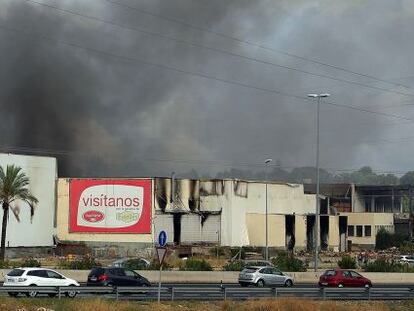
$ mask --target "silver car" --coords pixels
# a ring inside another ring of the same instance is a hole
[[[289,287],[293,286],[294,282],[293,278],[285,274],[276,268],[268,266],[265,267],[261,266],[250,266],[243,269],[239,275],[238,281],[241,286],[244,287],[251,285],[255,285],[259,287],[270,286],[284,286]]]

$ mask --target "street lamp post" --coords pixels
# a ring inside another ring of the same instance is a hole
[[[316,202],[315,219],[315,223],[314,227],[315,227],[314,259],[314,271],[316,272],[318,268],[318,250],[319,244],[318,246],[320,231],[319,227],[320,207],[320,193],[319,195],[320,190],[319,155],[319,149],[320,145],[319,140],[320,116],[320,106],[321,98],[325,98],[331,95],[329,94],[323,93],[321,94],[308,94],[308,97],[317,98],[317,115],[316,126],[317,124],[316,133],[316,176]]]
[[[265,200],[266,204],[265,213],[265,255],[265,260],[269,260],[268,243],[268,190],[267,173],[268,163],[269,165],[272,161],[272,159],[268,158],[270,159],[266,159],[264,163],[265,163],[266,167],[265,168],[265,192],[266,199]]]

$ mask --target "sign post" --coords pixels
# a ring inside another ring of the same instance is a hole
[[[158,245],[160,245],[156,247],[157,256],[160,266],[159,273],[158,292],[158,303],[160,303],[161,293],[161,281],[162,267],[165,257],[167,250],[165,246],[166,246],[167,240],[167,236],[166,232],[163,230],[159,233],[158,240]]]

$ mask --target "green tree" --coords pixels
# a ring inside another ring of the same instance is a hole
[[[32,195],[28,188],[29,180],[27,176],[23,173],[21,168],[13,165],[8,165],[5,172],[1,166],[0,169],[0,202],[2,205],[3,211],[2,228],[1,237],[0,260],[4,262],[5,254],[6,229],[7,229],[9,211],[11,208],[10,204],[19,200],[25,202],[30,208],[31,217],[33,217],[34,209],[34,205],[38,202],[37,198]],[[18,212],[14,212],[15,217],[19,221]]]
[[[290,182],[305,183],[315,183],[316,181],[317,171],[315,167],[299,167],[293,169],[288,177]],[[328,183],[332,181],[333,179],[333,175],[327,171],[323,169],[320,169],[320,181],[323,183]]]
[[[408,195],[403,195],[401,198],[402,209],[403,213],[410,213],[410,200]]]
[[[398,247],[398,248],[402,246],[404,242],[409,240],[409,236],[407,236],[402,234],[392,233],[388,232],[385,228],[381,227],[378,231],[376,237],[376,249],[379,250],[383,250],[392,247]]]
[[[336,181],[342,183],[354,183],[360,185],[394,185],[398,184],[398,177],[392,174],[377,174],[373,172],[372,168],[368,166],[364,166],[358,170],[351,173],[342,173],[336,176],[335,177]]]
[[[401,177],[399,183],[402,185],[414,185],[414,171],[409,171]]]

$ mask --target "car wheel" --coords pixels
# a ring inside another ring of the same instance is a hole
[[[142,287],[147,288],[151,286],[150,284],[144,283],[142,284],[140,284],[139,287]],[[143,294],[148,294],[149,292],[149,291],[145,289],[139,292]]]
[[[286,280],[284,286],[287,287],[292,287],[293,285],[293,284],[292,280],[288,280],[290,279]]]
[[[18,292],[8,292],[8,295],[11,297],[17,297],[18,296]]]
[[[77,294],[77,291],[75,290],[68,290],[70,291],[66,292],[66,297],[71,298],[75,298]],[[74,287],[74,285],[69,285],[70,287]]]
[[[338,288],[343,288],[344,286],[341,282],[339,285],[338,283]]]
[[[259,287],[264,287],[265,285],[265,284],[264,280],[261,279],[257,281],[256,286]]]
[[[38,292],[33,290],[25,293],[27,297],[34,298],[37,296]],[[38,285],[32,284],[30,285],[28,285],[34,287]]]

